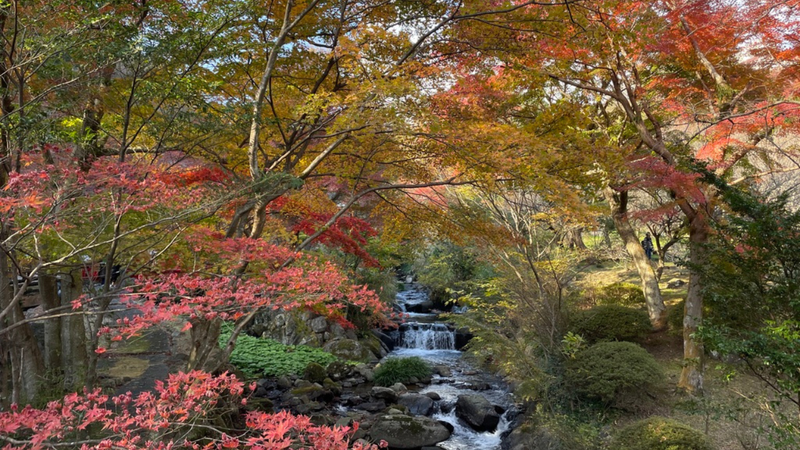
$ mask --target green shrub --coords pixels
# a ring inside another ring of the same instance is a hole
[[[566,366],[565,380],[570,387],[574,388],[577,393],[589,399],[596,400],[609,404],[621,396],[634,393],[648,387],[652,387],[662,382],[664,377],[662,370],[653,357],[645,350],[637,344],[626,342],[603,342],[592,346],[578,353],[573,360],[567,361]]]
[[[595,294],[595,300],[596,304],[601,305],[640,306],[645,304],[645,298],[641,287],[631,283],[619,282],[598,289]]]
[[[583,337],[590,343],[602,341],[621,341],[634,340],[648,334],[652,329],[648,316],[645,311],[614,305],[604,305],[576,312],[572,317],[570,331]]]
[[[418,357],[410,357],[406,358],[390,358],[383,361],[375,371],[374,380],[377,385],[386,386],[390,386],[398,382],[403,383],[409,382],[413,378],[421,379],[430,377],[432,372],[430,367],[425,361]]]
[[[650,418],[633,423],[621,429],[616,435],[611,448],[618,450],[714,450],[704,434],[688,426],[673,420],[660,417],[650,417]]]
[[[302,374],[306,367],[313,362],[326,366],[337,359],[335,356],[318,348],[303,346],[288,346],[271,339],[258,338],[243,334],[238,337],[236,346],[230,357],[230,362],[239,369],[248,377],[271,376],[278,376],[294,374]],[[225,345],[230,336],[232,327],[225,325],[219,340],[221,346]]]

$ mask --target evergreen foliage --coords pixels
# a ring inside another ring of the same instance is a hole
[[[656,386],[663,381],[664,376],[662,370],[653,357],[648,352],[638,345],[630,342],[603,342],[592,346],[578,353],[573,360],[567,361],[565,379],[568,385],[574,387],[577,393],[589,399],[597,400],[610,405],[618,396],[639,391]]]
[[[800,404],[800,318],[800,217],[800,213],[791,206],[788,196],[784,195],[772,199],[729,187],[718,182],[720,188],[731,209],[730,214],[716,225],[715,240],[707,246],[708,257],[705,265],[694,267],[703,277],[708,314],[699,334],[709,349],[742,359],[750,371],[758,377],[784,401],[791,403],[795,410]],[[775,422],[773,439],[780,448],[796,448],[800,443],[800,423],[795,415],[786,415],[777,407],[773,412]]]
[[[590,343],[605,341],[631,341],[642,337],[652,330],[648,315],[645,311],[616,305],[602,305],[590,309],[576,312],[572,317],[570,329],[573,333],[583,336]]]
[[[630,283],[618,282],[596,289],[593,295],[596,304],[601,305],[636,306],[645,305],[645,298],[641,287]]]

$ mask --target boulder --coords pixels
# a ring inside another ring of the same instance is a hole
[[[283,389],[288,389],[292,387],[292,383],[287,376],[282,376],[277,378],[276,383],[278,388]]]
[[[415,449],[427,446],[433,446],[448,439],[451,433],[447,428],[437,421],[426,417],[414,417],[394,414],[396,415],[382,415],[369,431],[369,436],[376,442],[383,440],[387,442],[390,450]]]
[[[467,423],[469,426],[477,431],[487,431],[491,432],[495,431],[500,419],[500,415],[495,410],[494,406],[483,396],[476,394],[469,394],[465,395],[459,395],[456,404],[456,415]]]
[[[372,332],[382,343],[388,351],[394,350],[396,344],[395,339],[390,336],[382,331],[378,329],[373,329]]]
[[[384,400],[388,403],[395,403],[398,398],[398,393],[394,390],[390,388],[376,386],[371,389],[370,393],[371,397],[377,399]]]
[[[355,409],[362,410],[367,412],[374,413],[384,410],[386,407],[386,403],[382,401],[376,401],[374,402],[368,402],[362,403],[356,406],[355,405]]]
[[[687,283],[684,280],[675,278],[676,279],[672,279],[667,282],[666,287],[669,289],[675,289],[683,286]]]
[[[326,343],[323,348],[326,351],[341,359],[353,361],[372,362],[377,362],[378,358],[366,347],[356,340],[345,338],[337,338]]]
[[[328,330],[328,323],[326,318],[322,316],[313,319],[309,322],[309,326],[314,333],[322,333]]]
[[[377,337],[373,336],[368,336],[360,341],[359,342],[373,353],[378,359],[382,358],[388,354],[388,351],[382,343]]]
[[[298,387],[290,391],[290,394],[303,400],[307,399],[312,401],[319,400],[326,402],[331,401],[334,397],[332,392],[323,388],[320,384],[315,383],[310,386]]]
[[[325,378],[323,381],[323,387],[328,390],[331,391],[334,396],[340,396],[343,391],[342,385],[334,381],[329,378]]]
[[[408,392],[408,388],[402,383],[398,382],[389,387],[393,390],[398,394],[404,394]]]
[[[462,350],[469,342],[473,338],[473,334],[466,328],[460,328],[456,330],[455,337],[455,350]]]
[[[532,429],[530,426],[523,426],[514,430],[503,438],[502,448],[510,450],[526,450],[549,449],[565,449],[572,447],[555,433],[546,426],[538,426]]]
[[[406,312],[415,313],[419,313],[426,314],[431,312],[434,307],[434,303],[433,300],[427,299],[417,303],[412,303],[406,304]]]
[[[446,377],[448,378],[453,376],[451,368],[446,365],[435,365],[433,368],[433,372],[441,376],[442,377]]]
[[[355,372],[362,376],[366,381],[371,382],[374,380],[374,372],[371,368],[364,364],[361,364],[355,367]]]
[[[327,372],[325,368],[321,365],[315,362],[310,362],[305,368],[303,378],[313,383],[322,383],[327,377]]]
[[[326,370],[328,375],[332,380],[336,381],[340,381],[352,376],[353,372],[353,367],[340,361],[333,361],[328,365]]]
[[[315,333],[310,324],[317,317],[314,313],[306,311],[285,311],[277,310],[275,311],[266,311],[259,314],[250,328],[250,333],[276,340],[285,345],[308,345],[315,346],[321,344],[316,333]]]
[[[433,400],[429,396],[420,394],[411,393],[400,395],[397,401],[398,404],[407,407],[410,413],[414,415],[420,415],[427,416],[432,412],[434,404]]]

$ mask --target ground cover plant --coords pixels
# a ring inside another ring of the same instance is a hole
[[[316,363],[324,367],[334,361],[339,360],[335,356],[319,348],[302,345],[285,345],[272,339],[255,337],[244,334],[239,337],[236,347],[230,356],[230,363],[239,369],[249,378],[254,378],[268,376],[298,375],[303,373],[307,366],[311,363]],[[228,325],[220,335],[220,345],[225,345],[232,331],[232,326]]]

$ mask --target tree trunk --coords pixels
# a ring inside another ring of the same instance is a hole
[[[44,323],[44,357],[46,369],[52,374],[58,374],[61,370],[62,363],[61,356],[62,351],[61,336],[61,322],[58,318],[53,320],[46,320]],[[55,275],[42,273],[39,277],[39,286],[41,303],[42,307],[46,313],[55,312],[61,305],[60,299],[58,295],[57,281]]]
[[[690,275],[687,296],[685,303],[683,327],[684,354],[683,367],[678,384],[678,387],[692,393],[701,393],[703,386],[703,347],[701,342],[695,339],[694,335],[697,331],[702,319],[703,300],[701,291],[702,281],[697,271],[693,270]],[[691,220],[689,233],[690,241],[690,261],[692,265],[699,266],[706,261],[704,245],[708,238],[708,225],[702,212],[697,212]]]
[[[655,272],[643,249],[635,232],[628,219],[627,210],[628,192],[618,192],[609,186],[605,190],[605,196],[609,203],[616,228],[625,245],[626,250],[631,257],[639,274],[651,324],[655,330],[663,330],[666,326],[666,309],[663,301]]]
[[[587,248],[582,238],[583,226],[574,226],[567,225],[562,230],[561,244],[564,248],[579,250],[586,250]]]
[[[62,316],[61,321],[62,354],[64,374],[64,389],[68,391],[74,391],[84,386],[85,372],[87,358],[85,345],[86,337],[86,329],[83,314]],[[62,277],[62,305],[67,306],[82,294],[82,281],[80,269]],[[75,312],[72,308],[68,310]]]
[[[219,371],[227,362],[224,353],[218,345],[222,322],[218,319],[207,320],[203,319],[196,319],[191,321],[192,325],[190,330],[191,344],[191,351],[187,366],[187,370],[201,370],[212,373]]]
[[[42,384],[44,373],[44,364],[41,352],[30,324],[23,324],[2,335],[2,346],[8,350],[7,357],[10,368],[9,373],[11,377],[11,402],[22,404],[34,401]],[[5,252],[0,252],[0,310],[3,310],[11,304],[13,296],[9,286],[13,277],[9,269],[8,258]],[[16,302],[10,309],[10,313],[6,317],[6,323],[0,325],[0,329],[18,324],[25,319],[20,303]]]

